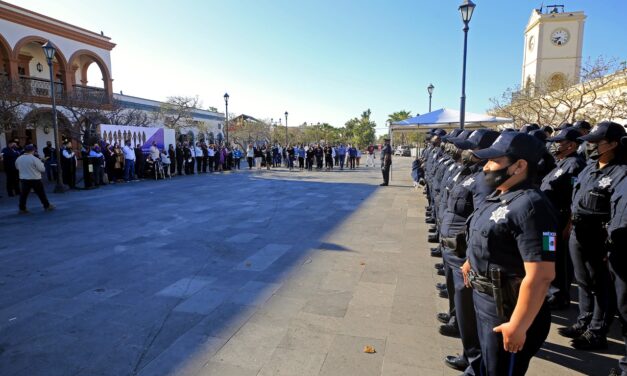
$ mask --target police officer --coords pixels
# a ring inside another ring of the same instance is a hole
[[[569,243],[569,249],[579,290],[579,315],[575,324],[569,327],[560,328],[559,333],[572,339],[572,346],[578,349],[589,350],[607,348],[606,334],[612,319],[612,307],[615,299],[611,285],[609,269],[606,262],[607,250],[604,246],[607,239],[606,225],[610,219],[611,197],[616,186],[625,175],[624,163],[619,156],[620,138],[625,135],[625,130],[620,124],[609,122],[601,122],[588,135],[578,138],[588,142],[588,154],[592,161],[579,175],[575,184],[571,209],[572,215],[572,228]]]
[[[484,167],[485,183],[496,189],[472,215],[468,224],[468,260],[462,268],[467,285],[472,286],[483,365],[483,375],[495,376],[508,375],[524,375],[531,359],[541,347],[549,332],[551,320],[549,308],[545,301],[545,295],[554,276],[555,240],[558,225],[555,210],[543,194],[532,184],[537,163],[545,147],[536,137],[517,132],[507,132],[500,135],[491,147],[473,152],[477,158],[489,160]]]
[[[609,266],[616,292],[618,313],[623,326],[622,331],[625,344],[625,354],[619,362],[620,372],[620,376],[627,376],[627,266],[627,255],[624,253],[627,248],[627,178],[623,177],[620,183],[618,183],[612,196],[611,213],[611,218],[608,224],[609,262]],[[627,135],[621,138],[623,149],[627,148]],[[614,370],[614,375],[619,375],[618,371]]]
[[[383,177],[383,183],[379,186],[388,186],[389,182],[389,178],[390,170],[392,162],[392,149],[390,145],[390,139],[386,138],[384,141],[384,145],[381,151],[381,166]]]
[[[556,146],[551,148],[557,161],[556,167],[546,175],[542,181],[540,188],[557,210],[559,223],[556,253],[556,277],[551,286],[548,299],[552,309],[564,309],[570,306],[570,296],[569,292],[572,278],[572,265],[568,252],[568,240],[570,232],[570,222],[573,185],[576,178],[586,165],[585,160],[576,152],[581,141],[577,139],[582,136],[578,130],[571,127],[563,129],[554,137],[546,139],[547,141],[555,143]]]
[[[466,258],[465,239],[466,220],[491,191],[484,182],[482,168],[485,163],[473,157],[470,150],[484,149],[490,146],[500,133],[486,129],[480,129],[473,132],[465,131],[459,137],[450,139],[458,150],[460,155],[461,168],[452,179],[453,184],[447,195],[447,203],[444,212],[440,230],[445,268],[449,290],[449,297],[453,302],[459,334],[463,347],[463,352],[461,356],[447,356],[444,360],[445,364],[452,368],[463,371],[465,375],[480,375],[481,356],[472,296],[472,290],[465,286],[461,268]]]

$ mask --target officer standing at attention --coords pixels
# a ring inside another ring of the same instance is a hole
[[[491,145],[498,136],[498,132],[487,129],[479,129],[466,136],[468,131],[462,132],[460,136],[448,140],[453,142],[459,153],[462,167],[452,179],[454,183],[446,197],[447,203],[445,207],[440,229],[441,238],[449,298],[453,303],[459,335],[463,346],[463,354],[459,356],[447,356],[444,360],[445,364],[452,368],[463,371],[465,375],[480,375],[481,369],[481,351],[477,334],[477,327],[472,296],[472,290],[465,286],[461,268],[466,259],[466,253],[465,240],[467,219],[491,192],[484,183],[482,168],[485,163],[473,157],[471,150],[485,149]]]
[[[483,375],[495,376],[510,375],[525,375],[531,359],[541,347],[548,334],[551,322],[550,312],[545,296],[554,277],[555,242],[558,225],[555,210],[542,192],[532,186],[539,158],[545,150],[544,144],[533,136],[516,132],[508,132],[500,135],[491,147],[473,152],[477,158],[489,160],[484,167],[486,185],[496,189],[472,215],[468,222],[467,261],[462,268],[466,284],[472,286],[482,358]]]
[[[623,177],[621,181],[616,187],[612,196],[611,215],[611,219],[608,224],[609,262],[609,266],[616,291],[618,314],[623,326],[622,331],[625,344],[625,354],[619,362],[620,371],[614,370],[614,375],[627,376],[627,267],[627,255],[625,251],[627,248],[627,177]],[[623,136],[621,140],[623,151],[623,158],[625,155],[625,148],[627,148],[627,136]]]
[[[611,122],[601,122],[589,134],[578,139],[588,142],[588,152],[591,162],[579,175],[574,187],[572,208],[572,228],[569,243],[569,249],[579,290],[579,315],[575,324],[569,327],[560,328],[559,332],[562,336],[573,338],[572,346],[583,351],[607,348],[606,335],[613,316],[613,306],[615,302],[614,291],[611,287],[610,272],[606,261],[607,253],[607,232],[605,227],[610,219],[611,197],[616,186],[625,175],[625,168],[621,153],[620,138],[625,135],[625,129],[619,124]]]
[[[384,141],[384,145],[381,151],[381,166],[383,177],[383,183],[379,186],[388,186],[389,182],[389,178],[392,161],[392,149],[390,145],[390,139],[386,138]]]
[[[572,279],[572,265],[568,251],[568,240],[570,233],[570,223],[573,183],[577,176],[586,167],[586,161],[577,153],[578,145],[582,142],[577,139],[582,136],[578,130],[571,127],[562,130],[554,137],[546,139],[550,142],[556,143],[558,147],[552,147],[553,154],[557,160],[557,166],[545,176],[540,187],[557,211],[559,223],[556,256],[556,276],[549,291],[548,301],[552,309],[567,309],[570,305],[570,296],[569,292]]]

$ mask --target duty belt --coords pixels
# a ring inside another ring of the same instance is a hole
[[[473,290],[486,294],[493,297],[494,293],[492,282],[487,278],[481,276],[475,272],[471,270],[469,273],[468,277]]]
[[[455,250],[457,246],[457,243],[456,238],[445,238],[441,237],[441,244],[442,246],[450,249]]]

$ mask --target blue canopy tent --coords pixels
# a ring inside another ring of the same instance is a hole
[[[391,130],[398,129],[419,129],[442,128],[455,128],[459,126],[460,112],[456,110],[443,108],[421,115],[400,121],[391,123]],[[495,127],[500,124],[511,123],[513,119],[497,117],[489,115],[466,112],[465,117],[465,127],[471,128],[488,127]]]

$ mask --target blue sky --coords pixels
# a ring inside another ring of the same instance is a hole
[[[205,107],[214,106],[224,112],[223,93],[230,93],[229,112],[245,113],[261,119],[278,118],[289,110],[289,124],[325,122],[338,126],[370,107],[378,127],[384,127],[388,114],[403,109],[424,114],[428,109],[427,85],[434,83],[433,108],[459,108],[463,36],[461,19],[457,8],[462,0],[386,0],[226,0],[222,1],[110,0],[105,2],[93,0],[10,0],[23,7],[110,36],[117,45],[112,52],[114,91],[159,100],[174,95],[199,95]],[[520,81],[523,47],[523,31],[533,8],[540,6],[543,1],[511,0],[476,0],[477,7],[470,25],[467,88],[467,111],[483,112],[491,106],[489,100]],[[624,28],[627,0],[574,1],[562,0],[568,11],[584,10],[586,15],[583,58],[601,55],[627,61],[627,33]]]

